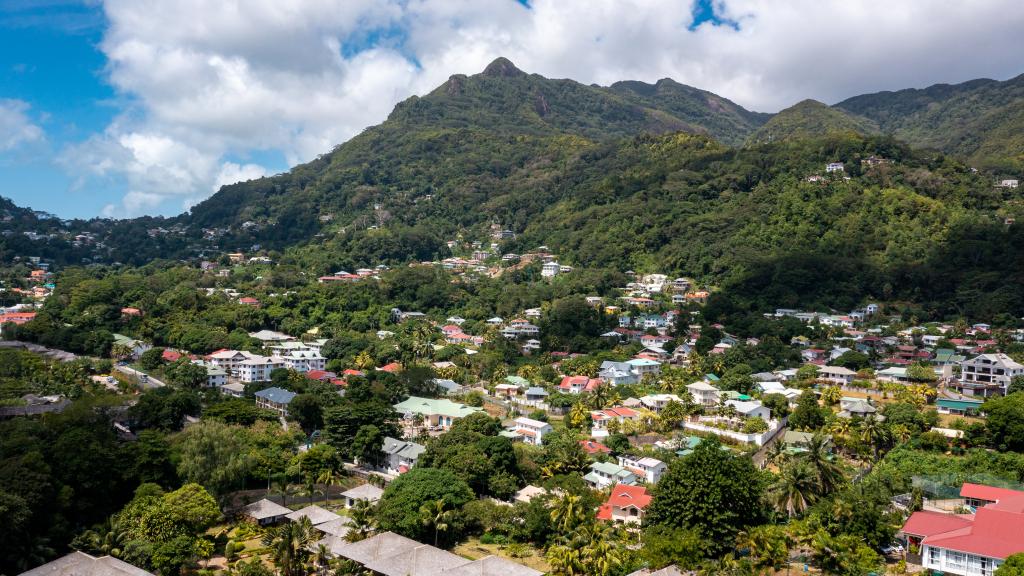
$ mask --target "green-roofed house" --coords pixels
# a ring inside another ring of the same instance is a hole
[[[505,376],[505,381],[510,384],[512,384],[520,388],[527,388],[533,385],[531,382],[525,378],[513,375]]]
[[[445,399],[432,399],[412,396],[402,402],[394,405],[394,409],[406,419],[410,420],[417,414],[423,416],[425,426],[448,430],[456,420],[482,410]]]
[[[617,464],[609,462],[595,462],[590,465],[591,471],[584,476],[584,480],[589,484],[596,489],[603,489],[617,484],[633,485],[637,483],[637,476],[632,472],[626,468]]]
[[[966,398],[953,399],[947,398],[940,398],[936,400],[936,409],[940,414],[963,415],[978,415],[984,401]]]

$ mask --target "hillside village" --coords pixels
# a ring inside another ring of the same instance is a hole
[[[749,477],[750,486],[704,486],[700,489],[754,491],[768,508],[752,507],[745,515],[811,522],[817,507],[875,482],[876,466],[906,452],[953,458],[981,447],[1021,450],[1024,440],[1005,419],[1019,419],[1024,378],[1024,328],[979,323],[917,321],[891,303],[868,302],[853,310],[766,309],[736,328],[703,317],[714,288],[686,277],[626,270],[621,284],[599,292],[573,292],[517,310],[415,309],[410,301],[391,300],[357,340],[319,324],[299,332],[270,324],[230,337],[237,346],[192,350],[143,336],[153,314],[174,314],[146,298],[108,301],[117,331],[93,353],[58,360],[83,364],[95,383],[127,405],[111,422],[122,442],[137,442],[155,428],[198,440],[227,426],[252,426],[279,439],[279,463],[261,471],[246,463],[226,485],[185,472],[218,499],[201,547],[177,560],[236,569],[267,561],[294,575],[311,569],[364,570],[380,575],[594,573],[596,562],[610,562],[608,574],[684,574],[706,565],[713,552],[660,551],[659,538],[686,539],[686,530],[726,529],[728,541],[752,537],[738,528],[713,527],[697,516],[681,526],[672,516],[688,514],[687,474],[723,466]],[[729,561],[782,567],[800,565],[831,573],[932,569],[951,574],[987,574],[1024,546],[998,534],[1024,522],[1016,502],[1024,492],[948,479],[918,485],[918,476],[896,476],[897,486],[874,492],[872,544],[854,544],[860,565],[832,568],[816,540],[802,544],[786,523],[762,525],[759,537],[777,539],[782,551],[771,557],[730,554]],[[351,295],[393,284],[396,276],[470,285],[526,274],[540,290],[588,273],[559,263],[547,247],[516,256],[478,242],[452,241],[474,251],[471,258],[342,271],[310,280],[308,289]],[[251,267],[272,274],[276,263],[238,253],[227,268],[199,264],[195,269],[206,285],[189,289],[222,309],[255,315],[302,301],[243,281]],[[22,303],[4,308],[3,338],[54,346],[52,335],[34,328],[62,297],[60,278],[40,267],[10,284]],[[82,396],[39,391],[6,398],[1,417],[63,412]],[[56,562],[72,570],[144,570],[87,543]],[[820,526],[816,537],[838,545],[846,537],[842,527]],[[172,415],[156,414],[175,395],[194,396]],[[7,342],[10,354],[33,354],[38,345]],[[608,547],[599,550],[576,534],[599,534]],[[944,544],[958,530],[974,534],[961,545]],[[544,527],[513,528],[536,515]],[[247,477],[266,489],[238,491]],[[282,537],[292,551],[286,559],[275,547]]]

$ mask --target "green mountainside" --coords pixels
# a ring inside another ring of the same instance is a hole
[[[878,132],[877,126],[867,119],[856,117],[842,110],[830,107],[820,102],[808,99],[779,112],[749,136],[748,143],[752,144],[765,143],[782,140],[816,137],[837,133],[869,134]]]
[[[432,93],[403,101],[387,119],[326,154],[287,173],[227,186],[180,218],[78,223],[97,228],[96,239],[107,250],[102,261],[141,265],[156,259],[214,258],[231,251],[270,250],[314,273],[448,257],[447,242],[459,236],[484,239],[494,223],[519,234],[500,249],[520,253],[546,243],[570,265],[686,274],[732,288],[740,302],[787,306],[814,302],[837,306],[871,295],[927,303],[937,309],[972,308],[991,313],[1024,308],[1024,295],[1007,283],[1024,284],[1024,270],[1017,252],[1019,228],[1003,222],[1024,217],[1016,190],[993,188],[994,172],[975,172],[959,159],[918,152],[885,133],[896,132],[897,116],[918,117],[932,107],[998,88],[1005,102],[990,95],[984,140],[975,148],[998,158],[1001,144],[1021,137],[997,118],[1014,115],[1024,101],[1010,99],[1007,84],[987,81],[929,92],[929,103],[876,95],[848,101],[838,108],[807,100],[768,119],[712,94],[665,80],[652,84],[621,82],[605,88],[527,74],[500,58],[479,75],[453,77]],[[810,182],[830,162],[845,162],[845,176]],[[860,163],[873,155],[890,161],[870,169]],[[25,254],[32,248],[8,246],[7,254]]]
[[[907,89],[894,92],[882,92],[857,96],[838,103],[836,107],[867,118],[878,124],[881,130],[918,147],[936,149],[968,158],[974,163],[997,170],[1019,172],[1024,166],[1024,75],[1005,81],[979,79],[955,85],[941,84],[922,89]]]

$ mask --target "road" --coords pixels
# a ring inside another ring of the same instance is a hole
[[[165,386],[165,383],[140,371],[134,369],[128,366],[115,365],[114,370],[131,377],[134,377],[138,383],[139,387],[143,389],[151,389]],[[146,376],[146,381],[143,381],[142,376]]]

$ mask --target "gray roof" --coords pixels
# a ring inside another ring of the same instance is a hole
[[[629,576],[683,576],[683,572],[679,568],[674,565],[669,566],[653,572],[646,568],[639,570],[628,575]]]
[[[425,446],[412,442],[386,437],[382,447],[383,452],[390,455],[395,454],[412,459],[415,459],[426,450]]]
[[[255,393],[255,396],[259,398],[264,398],[271,402],[279,404],[289,404],[296,394],[290,391],[277,387],[271,387]]]
[[[340,556],[364,565],[369,564],[381,559],[411,550],[421,545],[420,543],[392,532],[385,532],[363,540],[340,547],[335,553]]]
[[[525,393],[526,395],[535,396],[547,396],[550,394],[543,388],[538,386],[534,386],[527,389]]]
[[[111,556],[95,557],[82,552],[76,551],[43,565],[22,573],[21,576],[153,576],[153,574]]]
[[[372,502],[379,500],[384,491],[381,488],[367,483],[353,488],[347,491],[342,493],[342,496],[356,500],[368,500]]]
[[[272,501],[265,498],[245,506],[242,510],[243,515],[259,520],[280,516],[286,516],[293,511]]]
[[[447,576],[543,576],[543,573],[518,563],[496,556],[489,556],[443,572]]]
[[[418,545],[417,547],[364,564],[366,568],[384,576],[434,576],[442,572],[469,563],[470,561],[454,554],[429,545]]]
[[[317,525],[337,520],[343,517],[316,505],[311,505],[297,511],[287,514],[287,518],[292,521],[298,521],[304,517],[308,517],[312,525]]]
[[[331,536],[344,537],[351,529],[351,525],[352,521],[350,517],[346,516],[342,516],[337,519],[315,525],[316,529],[323,533]]]

